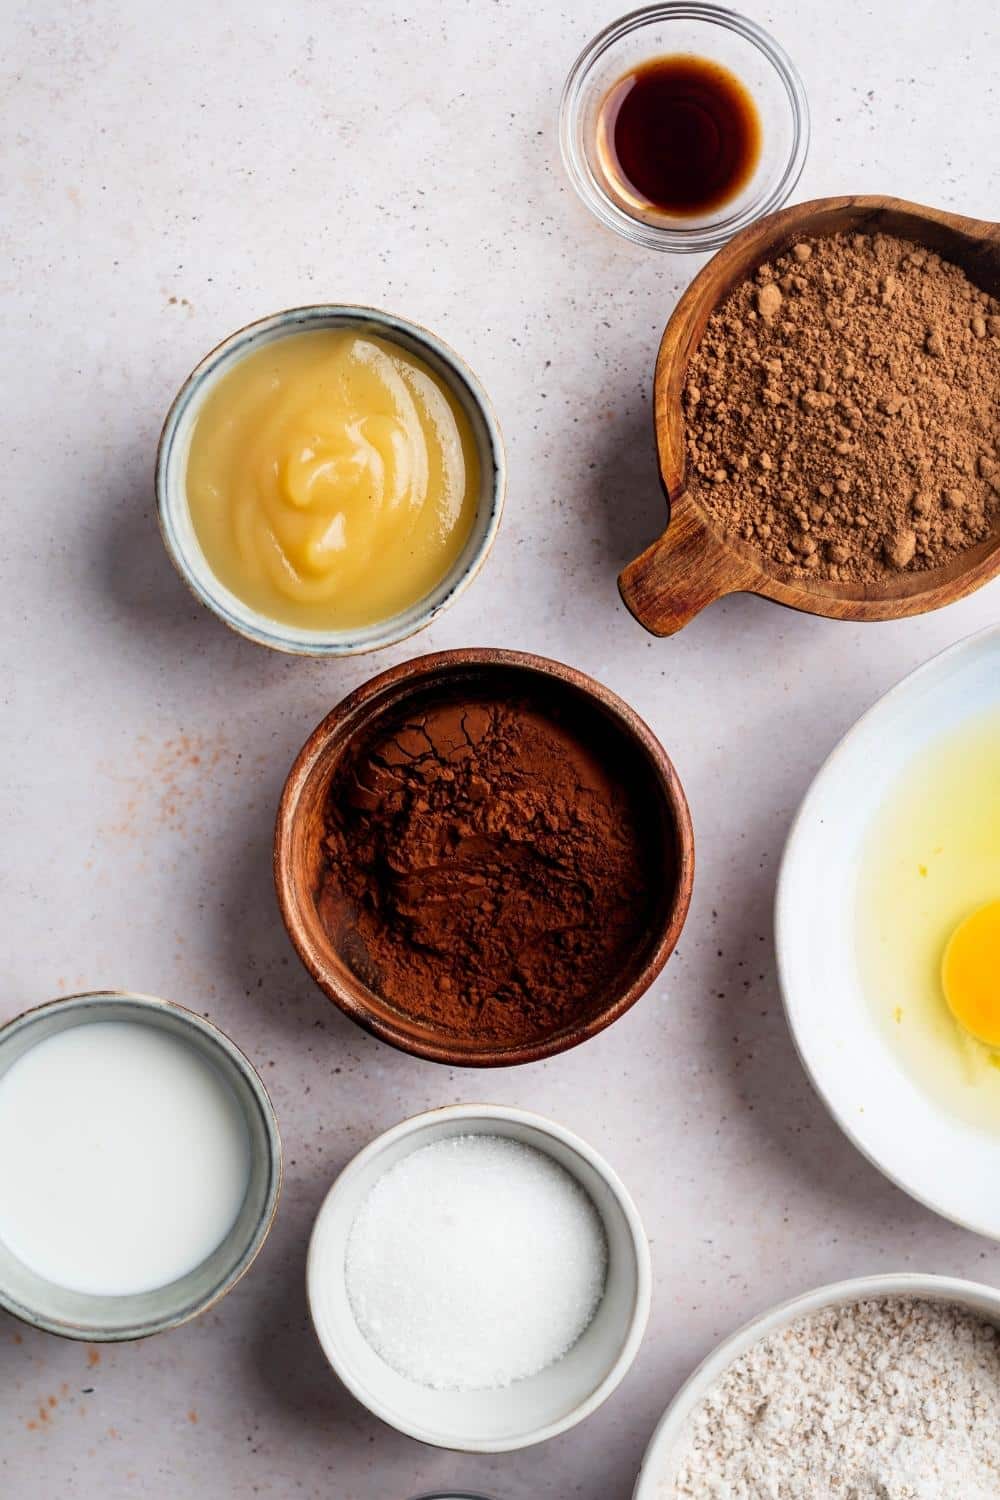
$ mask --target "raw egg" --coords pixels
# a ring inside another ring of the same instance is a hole
[[[941,974],[944,994],[953,1016],[969,1033],[990,1048],[1000,1048],[1000,899],[980,908],[959,924],[945,948]]]
[[[930,742],[910,763],[891,789],[868,829],[859,866],[856,914],[858,968],[879,1027],[898,1063],[923,1092],[964,1121],[994,1132],[1000,1131],[1000,712],[993,710]]]

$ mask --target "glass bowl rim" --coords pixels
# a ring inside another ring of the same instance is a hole
[[[802,78],[790,57],[768,32],[755,21],[728,8],[701,0],[669,0],[665,3],[635,9],[611,23],[589,41],[573,63],[562,92],[559,114],[560,149],[568,177],[582,200],[601,222],[634,243],[664,252],[689,253],[717,250],[739,231],[785,204],[802,172],[808,152],[810,133],[809,106]],[[590,169],[580,143],[581,107],[585,87],[597,62],[619,41],[644,27],[676,20],[692,20],[719,26],[750,42],[773,68],[785,90],[792,121],[792,145],[781,175],[766,193],[735,214],[694,227],[649,224],[626,213],[603,191]]]

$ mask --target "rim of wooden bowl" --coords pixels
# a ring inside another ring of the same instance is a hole
[[[590,1039],[624,1014],[654,982],[676,946],[690,906],[694,872],[694,837],[689,807],[677,772],[665,749],[640,716],[611,690],[573,667],[529,653],[492,647],[470,647],[434,653],[407,661],[367,681],[336,706],[311,733],[292,765],[279,804],[274,838],[273,869],[279,910],[294,947],[318,986],[348,1017],[382,1041],[402,1051],[451,1066],[474,1067],[513,1066],[557,1055]],[[620,731],[647,764],[673,834],[674,884],[651,928],[648,952],[629,982],[592,1015],[562,1031],[515,1046],[461,1047],[451,1035],[405,1015],[380,998],[354,975],[329,940],[320,940],[313,893],[306,885],[304,862],[296,860],[304,795],[317,777],[327,784],[338,760],[357,735],[372,726],[382,714],[435,683],[520,672],[560,683]]]

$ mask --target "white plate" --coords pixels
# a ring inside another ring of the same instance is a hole
[[[649,1246],[633,1202],[615,1172],[589,1145],[553,1121],[509,1106],[485,1105],[446,1106],[405,1120],[371,1142],[346,1167],[330,1189],[317,1217],[308,1254],[307,1289],[312,1319],[325,1356],[348,1389],[380,1419],[421,1442],[466,1452],[497,1453],[527,1447],[567,1431],[595,1411],[614,1391],[636,1358],[649,1315],[651,1275]],[[347,1239],[359,1208],[375,1180],[404,1156],[447,1135],[496,1134],[524,1142],[553,1157],[582,1185],[602,1217],[608,1241],[609,1259],[605,1292],[592,1322],[564,1358],[533,1376],[496,1390],[455,1391],[426,1388],[396,1373],[363,1338],[349,1304],[344,1274]]]
[[[789,1025],[801,1060],[816,1090],[851,1141],[894,1183],[936,1212],[984,1235],[1000,1239],[1000,1140],[948,1113],[910,1077],[880,1031],[857,964],[855,901],[859,860],[871,822],[892,786],[921,750],[968,719],[1000,705],[1000,627],[990,627],[931,660],[890,691],[848,732],[821,769],[805,797],[786,843],[776,896],[776,942],[779,980]]]

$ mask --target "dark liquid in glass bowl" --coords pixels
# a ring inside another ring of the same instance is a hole
[[[737,77],[721,65],[692,55],[655,58],[624,75],[609,91],[600,108],[597,136],[599,156],[613,192],[631,207],[677,215],[697,216],[718,209],[738,194],[750,180],[760,156],[761,124],[755,101]]]

